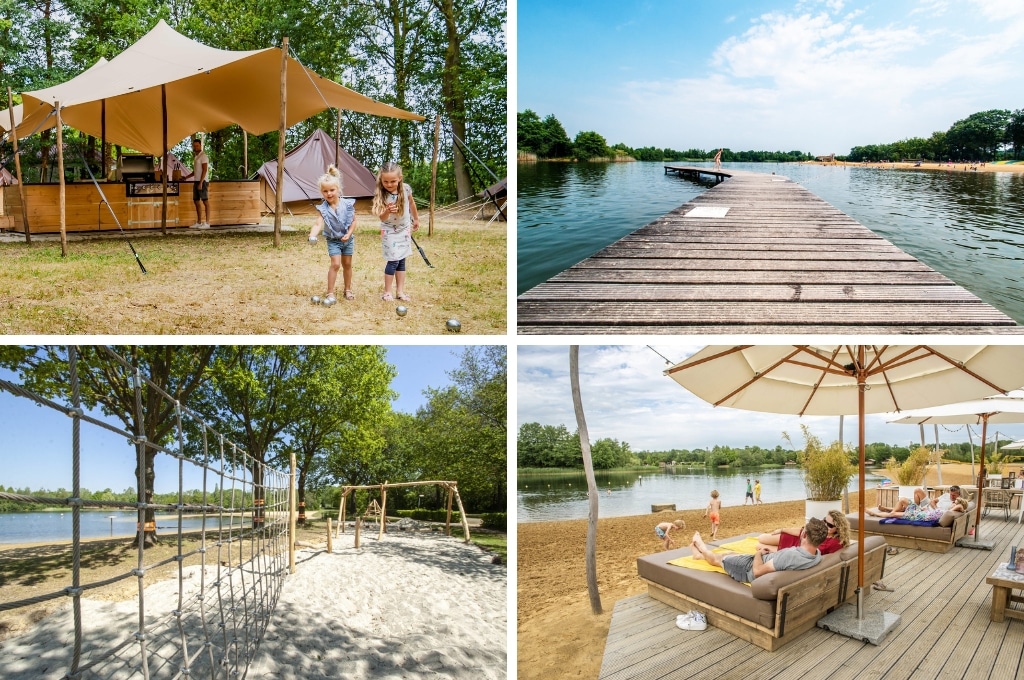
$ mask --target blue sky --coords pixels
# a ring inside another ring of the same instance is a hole
[[[71,419],[50,409],[37,407],[29,400],[0,391],[0,484],[7,486],[56,489],[60,487],[71,489]],[[458,367],[463,346],[436,345],[432,346],[402,345],[387,347],[387,360],[397,368],[398,375],[392,383],[392,389],[400,394],[393,404],[396,411],[413,413],[427,401],[422,392],[428,388],[443,388],[451,383],[447,373]],[[134,486],[135,452],[123,438],[97,427],[83,424],[81,431],[81,485],[91,490],[111,489],[117,491]],[[177,488],[177,461],[167,456],[157,456],[157,492],[167,492]],[[200,488],[202,479],[193,467],[186,464],[186,488]]]
[[[628,442],[633,450],[705,449],[714,445],[774,447],[778,445],[791,449],[780,434],[786,431],[797,445],[802,444],[800,424],[804,423],[825,443],[838,439],[839,417],[798,417],[713,407],[687,391],[662,373],[668,365],[658,353],[675,363],[693,354],[705,345],[580,346],[581,393],[591,441],[607,438]],[[566,426],[570,432],[577,430],[568,377],[568,347],[519,345],[517,357],[517,429],[526,422]],[[874,415],[866,417],[866,441],[907,445],[920,440],[920,427],[887,423],[895,416]],[[939,426],[940,442],[969,441],[964,426]],[[1006,438],[1024,439],[1024,424],[989,426],[989,442],[995,429]],[[857,434],[856,417],[845,417],[843,440],[855,447]],[[934,444],[934,426],[924,426],[927,444]],[[975,446],[980,445],[980,430],[973,428]]]
[[[597,131],[611,144],[622,142],[632,147],[764,149],[848,153],[852,146],[928,136],[979,110],[1018,108],[1024,77],[1020,56],[1024,33],[1024,3],[1014,0],[901,0],[897,2],[845,2],[841,0],[740,0],[727,3],[632,0],[561,1],[519,0],[517,13],[517,112],[532,109],[542,117],[553,113],[572,138],[580,131]]]

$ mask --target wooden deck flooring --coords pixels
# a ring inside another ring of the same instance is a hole
[[[739,333],[1002,334],[1024,334],[1022,326],[794,182],[782,177],[759,173],[740,173],[517,298],[519,334],[735,334]],[[699,209],[727,209],[725,217],[695,217]]]
[[[999,623],[989,621],[992,587],[984,581],[1008,556],[1011,545],[1024,545],[1024,526],[993,513],[981,521],[982,538],[996,542],[994,551],[954,548],[945,555],[908,549],[887,557],[884,582],[893,592],[870,591],[864,606],[901,615],[901,622],[876,646],[815,628],[775,652],[768,652],[713,627],[699,632],[678,630],[674,625],[678,611],[643,594],[618,601],[613,612],[599,680],[677,678],[713,680],[719,678],[765,679],[824,678],[835,680],[870,678],[902,679],[921,678],[1024,678],[1024,621],[1008,619]]]

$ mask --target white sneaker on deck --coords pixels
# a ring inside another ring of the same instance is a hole
[[[683,630],[692,630],[701,631],[707,629],[707,623],[705,615],[699,612],[691,611],[689,613],[677,616],[676,626]]]
[[[201,229],[210,229],[210,225],[208,222],[204,222],[200,224],[198,228]]]
[[[203,223],[199,222],[197,222],[193,224],[188,228],[197,229],[202,229],[203,227]]]

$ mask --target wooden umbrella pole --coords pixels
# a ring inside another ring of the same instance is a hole
[[[433,236],[434,220],[434,215],[436,200],[437,165],[438,161],[439,151],[440,114],[436,114],[435,122],[433,152],[431,170],[430,200],[428,226],[428,236]]]
[[[29,224],[25,190],[20,161],[20,156],[18,152],[18,140],[14,115],[14,108],[12,91],[9,86],[7,89],[11,129],[12,142],[21,207],[26,243],[31,243],[31,233]]]
[[[247,133],[243,128],[243,168],[244,178],[248,180],[248,138]]]
[[[59,206],[61,251],[62,257],[67,257],[66,214],[66,188],[64,172],[63,140],[62,131],[63,124],[60,112],[60,105],[57,101],[55,104],[56,114],[56,134],[58,157],[59,187]]]
[[[281,81],[280,86],[280,120],[278,150],[277,181],[277,187],[275,203],[274,242],[274,247],[281,247],[281,235],[283,200],[283,191],[286,131],[287,127],[287,63],[289,38],[285,36],[282,40]]]

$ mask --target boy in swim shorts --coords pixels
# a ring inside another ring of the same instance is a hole
[[[717,532],[719,527],[721,502],[719,499],[719,492],[716,490],[711,490],[711,499],[703,515],[709,517],[711,524],[711,540],[717,539]]]

